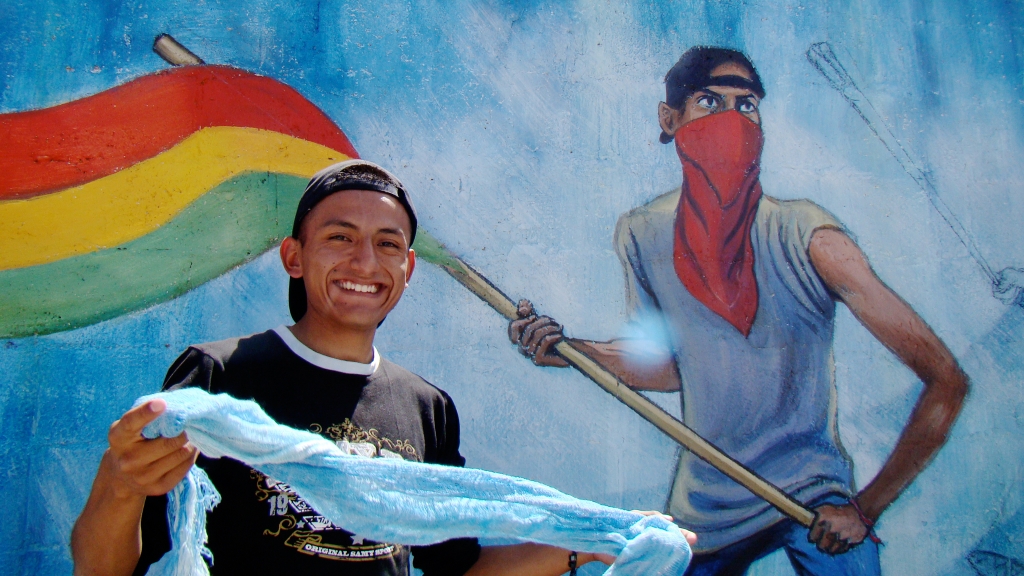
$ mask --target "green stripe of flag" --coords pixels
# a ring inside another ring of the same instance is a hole
[[[146,236],[116,247],[43,265],[0,272],[0,337],[8,338],[50,333],[77,328],[119,316],[172,299],[256,257],[275,245],[289,232],[296,207],[307,182],[306,178],[270,173],[248,173],[234,178],[206,193],[164,226]]]

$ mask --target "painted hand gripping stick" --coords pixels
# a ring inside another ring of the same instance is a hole
[[[46,109],[0,115],[0,173],[6,174],[0,185],[0,337],[17,337],[67,330],[113,318],[175,297],[272,248],[285,234],[308,177],[323,166],[358,155],[342,131],[315,106],[289,87],[274,80],[224,66],[190,66],[145,76],[99,94]]]
[[[400,459],[367,458],[345,454],[334,443],[315,434],[276,424],[256,403],[194,389],[187,389],[141,397],[135,405],[160,397],[167,402],[167,410],[144,430],[145,437],[174,437],[186,431],[191,442],[209,457],[231,457],[250,465],[270,477],[285,482],[336,525],[376,540],[425,545],[457,537],[475,536],[544,543],[574,550],[611,554],[619,557],[604,576],[683,574],[692,554],[681,530],[663,516],[646,516],[577,499],[539,483],[485,471],[411,462]],[[216,490],[202,472],[195,468],[169,494],[168,523],[172,528],[172,548],[148,574],[209,573],[202,558],[205,539],[205,513],[217,504]]]

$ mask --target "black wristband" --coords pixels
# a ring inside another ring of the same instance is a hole
[[[569,555],[568,565],[570,570],[569,571],[570,576],[577,576],[577,567],[578,557],[576,551],[571,551]]]

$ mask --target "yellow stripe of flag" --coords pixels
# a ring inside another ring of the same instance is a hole
[[[156,230],[203,194],[232,177],[249,172],[269,172],[308,177],[330,164],[347,159],[347,155],[315,143],[274,132],[250,128],[213,127],[200,130],[169,150],[102,179],[55,193],[29,199],[0,202],[0,270],[32,266],[123,244]]]

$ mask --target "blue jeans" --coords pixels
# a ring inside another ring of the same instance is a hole
[[[880,572],[878,545],[868,539],[844,554],[832,555],[820,551],[808,539],[808,529],[791,520],[784,520],[743,540],[712,553],[694,555],[685,576],[728,576],[745,574],[753,562],[783,547],[798,576],[878,576]],[[828,504],[845,504],[847,499],[837,496],[829,496],[816,501],[812,507]]]

